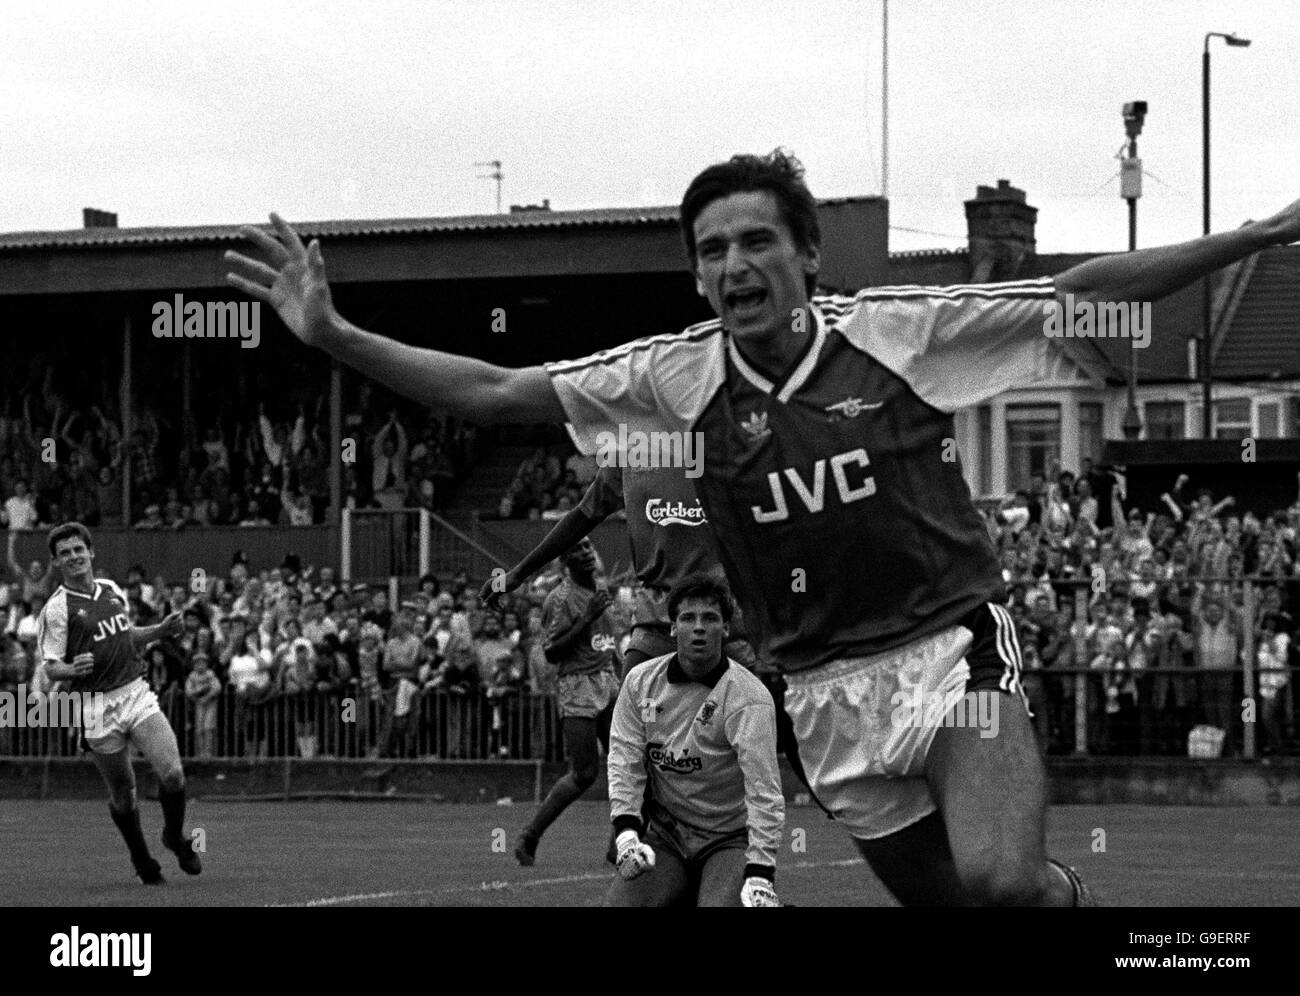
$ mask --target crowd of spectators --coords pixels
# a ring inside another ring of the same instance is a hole
[[[173,611],[183,612],[183,635],[146,647],[147,677],[188,756],[331,755],[335,756],[548,757],[558,753],[558,724],[552,701],[556,671],[543,654],[542,602],[560,575],[546,571],[516,594],[504,615],[484,611],[464,570],[444,584],[431,574],[395,605],[386,585],[344,584],[330,567],[303,567],[292,554],[277,568],[250,575],[245,557],[238,553],[226,577],[209,579],[203,592],[158,577],[150,582],[142,565],[130,568],[123,585],[133,625],[151,625]],[[36,668],[36,621],[54,576],[40,561],[26,567],[11,563],[15,582],[0,586],[0,600],[7,615],[0,661],[0,691],[48,688]],[[12,730],[0,730],[0,754],[12,749]],[[625,639],[630,619],[623,603],[616,614]]]
[[[499,518],[539,519],[558,519],[578,505],[597,471],[596,458],[578,454],[570,447],[563,448],[556,447],[538,449],[521,463],[498,508]]]
[[[1300,608],[1300,502],[1264,514],[1240,509],[1232,496],[1217,501],[1208,489],[1189,494],[1187,475],[1181,475],[1154,509],[1125,506],[1123,480],[1087,461],[1080,476],[1054,468],[986,514],[990,534],[999,553],[1026,669],[1026,687],[1041,735],[1052,752],[1072,752],[1076,745],[1075,673],[1087,669],[1087,746],[1090,753],[1186,753],[1190,731],[1203,724],[1225,732],[1225,754],[1241,753],[1243,741],[1243,664],[1253,645],[1259,747],[1264,754],[1287,750],[1294,709],[1291,667],[1300,665],[1295,615]],[[1186,670],[1153,674],[1153,668]]]
[[[329,502],[329,430],[324,392],[311,410],[301,404],[262,406],[242,417],[230,416],[201,424],[188,416],[175,426],[147,406],[141,409],[126,440],[111,399],[76,408],[54,390],[50,374],[40,392],[11,396],[0,411],[0,521],[18,530],[76,520],[92,527],[130,525],[143,531],[210,525],[306,525],[323,522]],[[476,427],[414,409],[380,409],[363,383],[359,403],[343,418],[343,501],[353,507],[416,507],[441,510],[476,458]],[[131,510],[124,510],[122,474],[131,473]]]
[[[1025,665],[1024,684],[1046,749],[1065,754],[1076,750],[1076,674],[1083,677],[1086,750],[1094,754],[1185,754],[1190,732],[1201,724],[1224,731],[1229,755],[1243,750],[1243,662],[1252,654],[1256,741],[1263,754],[1294,748],[1292,671],[1300,662],[1295,634],[1300,602],[1300,502],[1262,515],[1202,490],[1192,495],[1184,474],[1152,510],[1126,506],[1122,478],[1087,465],[1078,477],[1055,469],[984,515],[1001,563]],[[543,653],[542,602],[559,575],[549,570],[513,596],[503,617],[482,609],[474,582],[463,571],[447,581],[428,575],[394,604],[387,585],[345,584],[330,567],[303,567],[292,554],[276,569],[252,574],[239,554],[224,577],[208,579],[203,591],[132,568],[124,582],[134,623],[147,626],[173,610],[184,612],[183,637],[147,649],[148,676],[190,754],[251,755],[262,753],[459,757],[552,756],[559,750],[552,704],[554,672]],[[11,583],[0,585],[0,690],[40,684],[35,661],[36,620],[55,579],[47,562],[16,563],[11,532],[8,559]],[[524,464],[516,481],[531,510],[555,494],[571,505],[589,467],[539,451]],[[407,440],[392,417],[378,428],[378,452],[391,458],[393,479]],[[612,578],[622,641],[627,639],[631,590]],[[11,525],[22,524],[32,496],[16,494],[6,505]],[[297,426],[285,435],[289,452]]]

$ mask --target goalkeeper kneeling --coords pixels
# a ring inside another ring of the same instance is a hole
[[[724,582],[698,574],[679,583],[671,593],[668,607],[678,652],[643,662],[626,675],[615,706],[608,752],[609,793],[616,840],[618,873],[605,899],[606,906],[665,906],[692,902],[699,906],[779,906],[774,886],[776,857],[784,826],[784,804],[776,758],[775,702],[759,679],[723,654],[732,614],[731,596]]]

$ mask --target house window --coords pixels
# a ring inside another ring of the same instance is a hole
[[[1218,400],[1214,402],[1214,439],[1241,439],[1249,437],[1252,431],[1251,416],[1251,403],[1249,398]]]
[[[1149,440],[1173,440],[1185,438],[1185,406],[1183,402],[1147,402],[1144,406],[1145,438]]]
[[[978,456],[976,465],[978,469],[977,481],[979,493],[985,496],[992,494],[992,406],[982,405],[977,408],[977,448]]]
[[[1080,467],[1084,458],[1091,459],[1095,465],[1100,463],[1104,439],[1103,422],[1103,406],[1099,403],[1079,403],[1079,447]]]
[[[1263,402],[1258,405],[1257,416],[1257,430],[1255,435],[1259,438],[1277,438],[1280,434],[1279,424],[1281,413],[1281,406],[1279,402]]]
[[[1006,408],[1008,452],[1008,486],[1012,489],[1028,488],[1033,474],[1042,474],[1045,478],[1052,462],[1060,458],[1061,417],[1059,405],[1010,405]]]

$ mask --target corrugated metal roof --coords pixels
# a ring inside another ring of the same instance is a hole
[[[291,222],[302,236],[328,239],[385,236],[573,228],[629,227],[677,224],[680,212],[677,206],[613,208],[568,211],[542,210],[452,217]],[[242,241],[238,224],[182,227],[100,228],[39,232],[0,233],[0,252],[41,249],[160,246],[182,244],[234,242]],[[878,200],[874,197],[848,197],[823,200],[818,203],[824,206]],[[264,220],[254,223],[266,227]]]
[[[674,206],[630,209],[604,209],[581,211],[531,211],[503,214],[434,218],[351,220],[293,223],[300,235],[317,238],[338,238],[544,229],[675,224],[679,213]],[[238,224],[185,227],[97,228],[50,232],[0,233],[0,251],[13,250],[109,247],[231,242],[242,241]]]

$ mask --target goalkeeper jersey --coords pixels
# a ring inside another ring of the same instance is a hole
[[[648,781],[651,798],[679,822],[704,832],[723,834],[748,828],[747,863],[774,868],[784,826],[784,805],[776,754],[775,703],[762,683],[738,663],[726,659],[701,681],[689,679],[673,654],[643,662],[628,673],[615,705],[609,742],[608,773],[611,813],[616,829],[642,829],[641,814]]]

